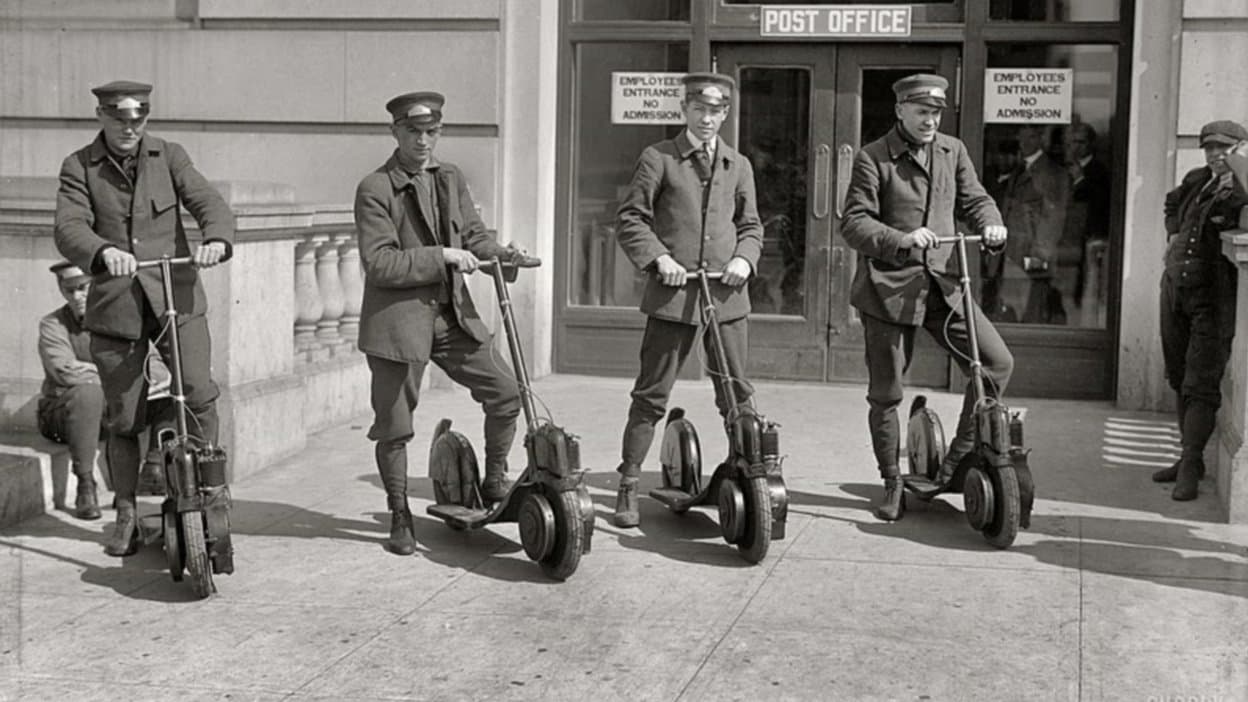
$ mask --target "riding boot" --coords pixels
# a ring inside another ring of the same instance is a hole
[[[118,498],[116,502],[116,520],[113,529],[105,543],[104,550],[107,555],[118,557],[131,555],[137,551],[139,539],[137,513],[133,498],[127,499]]]
[[[616,469],[621,475],[618,487],[613,523],[619,528],[633,528],[639,526],[639,509],[638,486],[640,470],[640,465],[623,463]]]
[[[502,501],[510,490],[511,484],[507,477],[508,463],[504,460],[499,462],[487,461],[485,468],[485,473],[481,488],[482,498],[486,503],[492,504]]]
[[[874,512],[877,518],[886,521],[897,521],[904,515],[904,493],[903,482],[897,465],[881,467],[880,471],[884,482],[884,494],[881,500],[875,505]]]
[[[87,520],[95,520],[101,518],[101,512],[99,508],[95,482],[91,476],[79,476],[77,482],[77,492],[75,506],[75,516],[80,519]]]
[[[1168,483],[1175,482],[1177,477],[1182,459],[1176,461],[1170,467],[1161,469],[1156,471],[1152,474],[1152,481],[1159,483]]]
[[[393,496],[388,498],[388,505],[391,515],[390,530],[386,545],[391,552],[400,555],[412,555],[416,549],[416,544],[414,534],[413,519],[405,496]]]
[[[1199,454],[1191,454],[1185,451],[1178,464],[1176,479],[1171,498],[1176,501],[1188,501],[1196,499],[1199,491],[1200,469],[1201,460]]]

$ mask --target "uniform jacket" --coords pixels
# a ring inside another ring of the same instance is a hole
[[[383,165],[365,177],[356,190],[354,213],[359,249],[365,277],[358,346],[364,353],[399,362],[422,363],[430,358],[434,322],[439,313],[439,303],[449,299],[460,327],[482,344],[491,337],[481,320],[462,278],[443,262],[443,244],[468,250],[482,260],[497,256],[505,258],[509,251],[490,237],[478,215],[460,170],[443,161],[433,170],[441,232],[434,234],[431,202],[393,156]]]
[[[938,132],[930,148],[929,171],[911,158],[906,142],[895,127],[884,136],[862,147],[855,160],[841,231],[848,245],[860,253],[851,291],[851,303],[863,313],[898,324],[920,325],[925,317],[929,274],[935,276],[951,308],[959,304],[955,247],[947,245],[928,250],[900,248],[902,237],[923,225],[942,237],[956,234],[955,216],[977,230],[1002,223],[1000,212],[980,182],[962,141]]]
[[[158,316],[165,312],[159,268],[142,269],[134,278],[108,276],[99,253],[112,246],[130,252],[139,260],[190,255],[191,248],[181,222],[180,205],[188,210],[200,226],[204,242],[220,241],[226,244],[225,261],[232,255],[234,216],[222,197],[195,168],[181,145],[144,134],[138,149],[136,182],[131,182],[109,153],[101,133],[94,142],[67,157],[61,167],[55,219],[55,242],[60,253],[80,268],[95,275],[87,301],[85,325],[92,332],[128,339],[141,338],[144,299]],[[202,315],[206,310],[206,299],[196,270],[188,265],[173,268],[175,306],[181,314]]]
[[[757,211],[753,171],[749,160],[719,138],[709,193],[703,214],[703,187],[694,163],[694,147],[683,131],[678,137],[647,146],[636,163],[628,192],[618,209],[616,221],[617,238],[626,255],[638,269],[650,271],[659,255],[668,254],[686,269],[720,270],[734,257],[742,257],[755,270],[762,248],[762,228]],[[640,308],[643,313],[656,318],[692,324],[700,323],[696,283],[679,288],[663,285],[656,275],[650,275]],[[711,280],[710,286],[720,320],[729,321],[749,315],[750,307],[747,286],[730,287]]]
[[[1178,287],[1213,286],[1223,320],[1222,327],[1233,334],[1237,277],[1236,266],[1222,255],[1220,233],[1225,230],[1237,228],[1241,211],[1248,202],[1248,196],[1241,181],[1234,175],[1228,185],[1204,189],[1212,175],[1211,168],[1204,166],[1188,172],[1178,186],[1167,194],[1164,202],[1165,228],[1170,239],[1165,257],[1166,273]]]
[[[38,352],[45,374],[41,394],[45,397],[59,397],[67,388],[77,385],[100,382],[98,372],[90,353],[90,334],[74,316],[69,305],[65,305],[39,319]]]
[[[1067,211],[1065,228],[1063,234],[1063,244],[1072,244],[1081,248],[1085,242],[1092,239],[1107,239],[1109,231],[1111,188],[1112,177],[1108,169],[1099,159],[1093,157],[1083,168],[1082,178],[1071,185],[1070,201]]]
[[[1056,265],[1057,247],[1065,226],[1070,194],[1070,178],[1066,170],[1047,154],[1041,153],[1030,166],[1020,163],[1007,182],[1002,207],[1002,217],[1010,235],[1006,248],[1007,258],[1021,265],[1024,256],[1035,257]]]

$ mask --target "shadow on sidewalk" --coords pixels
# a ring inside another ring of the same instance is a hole
[[[1030,529],[1019,533],[1048,537],[1015,544],[1010,550],[1029,555],[1042,563],[1152,582],[1169,587],[1210,592],[1248,599],[1248,545],[1213,540],[1195,533],[1198,528],[1183,523],[1090,516],[1052,516],[1035,513]],[[903,538],[931,548],[991,552],[996,550],[968,525],[961,510],[938,498],[927,504],[907,494],[907,517],[893,524],[877,521],[868,513],[862,522],[819,513],[812,516],[850,522],[864,533],[887,538]],[[791,505],[812,504],[817,506],[853,508],[878,498],[882,487],[864,484],[842,484],[839,488],[849,494],[867,498],[867,502],[820,495],[791,495]],[[1183,551],[1193,551],[1208,555],[1189,555]],[[1072,564],[1072,547],[1078,551]]]

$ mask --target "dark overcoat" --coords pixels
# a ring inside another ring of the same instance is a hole
[[[907,145],[896,126],[884,136],[864,146],[856,156],[841,231],[847,244],[860,253],[851,291],[851,304],[865,314],[898,324],[917,326],[924,320],[930,275],[936,278],[950,307],[957,310],[960,303],[955,247],[947,244],[933,249],[903,249],[900,244],[907,233],[924,226],[943,237],[955,235],[958,219],[963,221],[976,233],[985,226],[1002,224],[1001,213],[980,182],[964,144],[956,138],[937,132],[931,147],[928,168],[921,167],[909,154]]]
[[[648,146],[637,160],[627,194],[617,211],[616,234],[623,251],[638,269],[650,271],[659,255],[668,254],[687,270],[704,269],[719,271],[734,257],[742,257],[755,270],[761,252],[763,231],[758,215],[752,166],[746,158],[719,138],[712,178],[704,210],[702,182],[694,164],[694,147],[683,131],[678,137]],[[649,276],[640,308],[647,316],[695,325],[700,322],[696,284],[680,287],[664,286],[656,275]],[[748,316],[750,305],[747,286],[730,287],[711,280],[710,287],[721,322]]]
[[[432,212],[433,205],[393,156],[383,165],[365,177],[356,189],[354,216],[365,285],[362,301],[358,347],[363,353],[398,362],[421,363],[429,361],[436,320],[442,300],[452,304],[458,325],[478,342],[486,343],[491,336],[480,318],[461,274],[456,273],[443,261],[443,244],[468,250],[481,260],[508,256],[508,250],[492,238],[478,215],[460,169],[443,161],[432,171],[439,210],[436,220]],[[440,223],[440,234],[434,234],[434,221]]]
[[[179,212],[184,206],[200,226],[204,243],[221,240],[227,247],[223,262],[232,256],[235,217],[221,195],[197,170],[181,145],[144,134],[138,148],[136,179],[133,184],[108,151],[101,132],[94,142],[67,157],[61,167],[55,217],[55,244],[60,253],[80,268],[95,275],[88,297],[84,326],[93,333],[134,340],[141,338],[145,300],[159,318],[165,309],[159,268],[142,269],[133,277],[109,276],[99,254],[109,246],[132,253],[138,260],[188,256],[192,251]],[[208,305],[196,269],[188,265],[173,268],[174,303],[180,313],[189,316],[203,315]]]

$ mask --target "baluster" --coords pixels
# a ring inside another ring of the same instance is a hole
[[[294,339],[296,352],[303,353],[314,349],[318,346],[315,334],[318,322],[324,312],[315,269],[316,253],[319,243],[310,236],[296,244],[295,253],[295,292],[296,314],[294,325]]]
[[[342,341],[339,328],[344,310],[344,299],[342,286],[339,277],[339,263],[338,246],[332,235],[324,234],[313,238],[320,243],[316,250],[316,277],[322,304],[322,314],[316,326],[316,338],[327,346],[334,346]]]
[[[364,284],[357,242],[353,234],[343,233],[334,238],[339,244],[339,270],[344,302],[344,309],[339,330],[341,335],[352,342],[358,337],[360,314]]]

